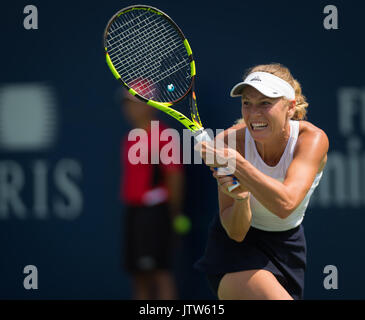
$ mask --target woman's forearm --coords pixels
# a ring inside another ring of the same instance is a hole
[[[252,215],[250,210],[249,195],[246,199],[242,200],[234,200],[233,205],[227,208],[220,213],[220,217],[221,223],[230,238],[238,242],[243,241],[250,227]]]
[[[295,208],[296,198],[298,195],[291,193],[282,182],[268,176],[258,170],[246,160],[243,159],[237,162],[236,170],[234,174],[240,182],[245,185],[260,203],[277,216],[281,218],[286,218]]]

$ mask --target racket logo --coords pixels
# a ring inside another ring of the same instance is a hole
[[[168,86],[167,84],[167,89],[169,92],[173,92],[175,89],[174,85],[173,84],[169,84]]]

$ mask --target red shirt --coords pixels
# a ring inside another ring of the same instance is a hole
[[[182,166],[180,161],[180,148],[170,137],[168,141],[161,141],[161,132],[167,128],[160,122],[158,122],[158,130],[155,121],[151,130],[145,131],[142,129],[137,129],[137,137],[132,137],[131,132],[121,141],[121,163],[122,169],[120,196],[121,200],[130,205],[152,205],[155,203],[165,202],[168,197],[168,190],[164,181],[165,174],[177,170],[182,170]],[[160,157],[162,148],[168,144],[175,150],[179,150],[178,152],[173,152],[167,145],[165,151],[169,149],[168,156],[174,159],[173,163],[163,164]],[[160,179],[155,180],[157,170],[160,175]],[[158,164],[152,164],[153,159]]]

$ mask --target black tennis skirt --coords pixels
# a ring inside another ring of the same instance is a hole
[[[295,299],[303,299],[304,281],[304,276],[306,265],[306,243],[303,226],[302,225],[290,230],[279,232],[274,232],[262,231],[251,226],[243,242],[236,242],[228,237],[219,220],[219,215],[216,215],[209,229],[208,241],[203,257],[194,265],[197,269],[206,273],[209,284],[216,296],[221,278],[227,273],[236,272],[247,270],[262,269],[272,272],[279,282],[288,292]]]

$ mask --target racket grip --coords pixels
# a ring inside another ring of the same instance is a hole
[[[212,140],[210,136],[209,135],[206,130],[201,130],[197,132],[193,134],[193,135],[197,142],[211,142]]]
[[[230,192],[234,190],[235,189],[240,186],[240,184],[237,180],[236,183],[228,187],[228,191]]]
[[[202,130],[194,134],[194,138],[195,138],[197,142],[208,142],[212,141],[212,140],[207,132],[208,131]],[[234,184],[228,187],[228,189],[229,193],[241,185],[233,175],[229,174],[229,176],[232,176],[234,181],[233,182]],[[218,168],[214,168],[215,171],[218,171]],[[224,170],[224,167],[223,169],[220,170]]]
[[[240,183],[238,182],[236,177],[230,174],[227,176],[231,176],[233,179],[233,185],[229,186],[228,189],[229,192],[233,191],[235,189],[240,186]],[[220,168],[221,171],[224,171],[225,168]],[[214,168],[215,171],[218,171],[218,168]]]

